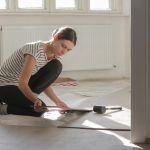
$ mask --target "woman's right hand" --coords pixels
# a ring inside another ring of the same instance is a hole
[[[34,110],[37,112],[42,112],[43,110],[42,103],[43,102],[39,99],[35,101],[34,104]]]

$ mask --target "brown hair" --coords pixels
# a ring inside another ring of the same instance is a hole
[[[70,27],[61,27],[57,29],[55,29],[52,33],[52,35],[53,37],[58,36],[58,39],[63,40],[68,40],[74,43],[74,45],[76,45],[77,37],[76,33],[74,29]]]

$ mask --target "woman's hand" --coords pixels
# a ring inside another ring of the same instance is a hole
[[[69,109],[69,106],[64,102],[60,100],[59,99],[56,103],[56,105],[60,108],[65,110]]]
[[[34,110],[37,112],[42,112],[43,110],[42,103],[43,102],[39,99],[35,101],[34,104]]]

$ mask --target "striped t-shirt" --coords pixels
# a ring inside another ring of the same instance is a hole
[[[25,60],[25,54],[27,54],[31,55],[35,58],[36,62],[36,64],[32,72],[32,76],[33,75],[48,62],[47,58],[42,45],[42,42],[38,41],[36,42],[28,43],[23,46],[19,49],[14,52],[2,65],[0,68],[0,86],[9,85],[14,85],[18,86],[20,74],[22,70],[23,65]]]

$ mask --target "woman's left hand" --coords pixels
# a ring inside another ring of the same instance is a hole
[[[69,106],[64,102],[60,100],[56,102],[56,105],[60,108],[65,110],[69,109]]]

